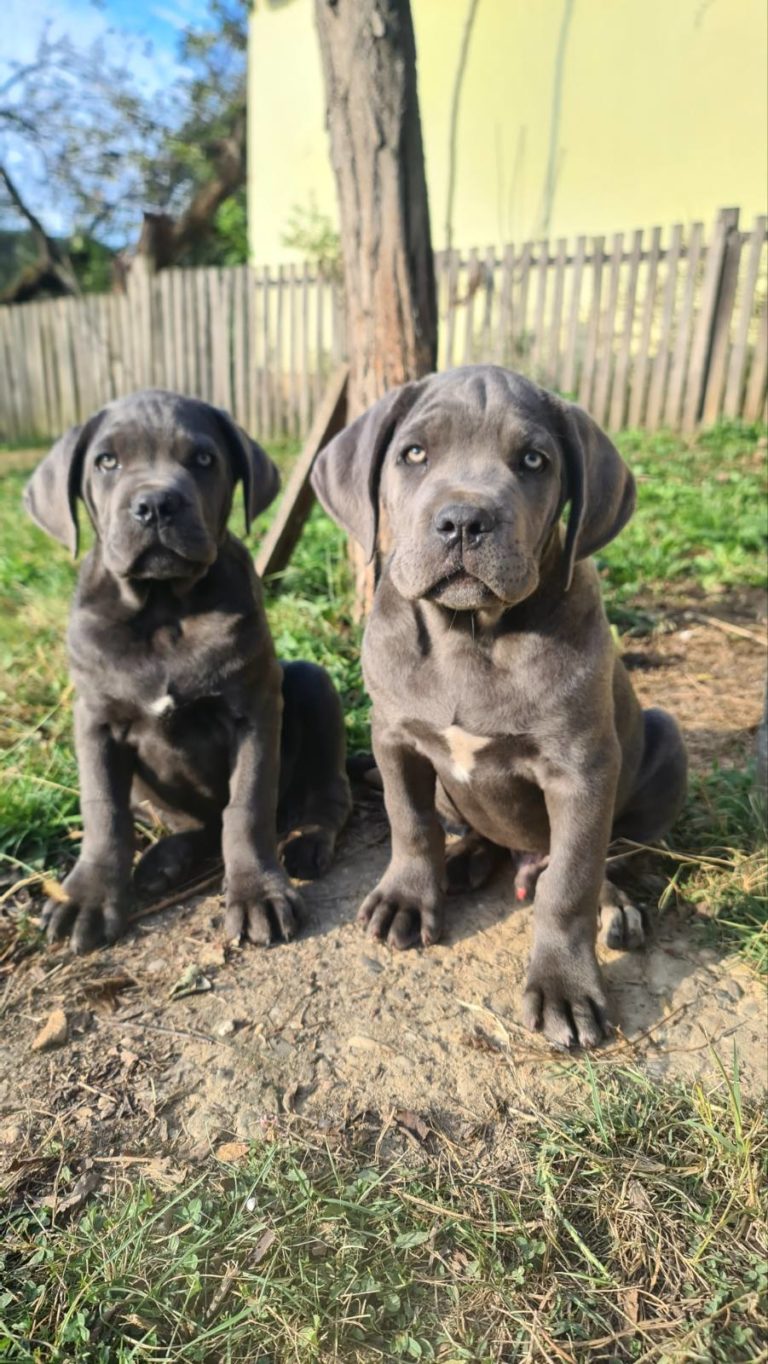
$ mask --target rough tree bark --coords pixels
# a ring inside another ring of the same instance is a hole
[[[437,351],[437,308],[423,148],[417,92],[415,41],[409,0],[316,0],[316,16],[325,82],[327,119],[339,205],[344,278],[347,347],[350,363],[348,414],[353,419],[389,388],[434,370]],[[369,607],[373,589],[373,573],[365,567],[356,546],[352,553],[357,579],[357,605],[361,615]]]

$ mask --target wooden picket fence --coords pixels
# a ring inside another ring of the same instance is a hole
[[[490,360],[515,368],[581,402],[607,428],[665,426],[689,433],[722,417],[755,420],[764,413],[768,375],[768,235],[765,215],[743,232],[737,209],[724,209],[708,233],[700,223],[586,238],[509,245],[503,250],[437,253],[436,268],[440,317],[440,367]],[[128,292],[0,307],[0,439],[50,437],[87,416],[113,397],[147,386],[162,386],[197,395],[229,409],[246,428],[266,438],[307,432],[329,376],[345,355],[341,287],[306,264],[302,267],[167,270],[152,278],[134,267]]]

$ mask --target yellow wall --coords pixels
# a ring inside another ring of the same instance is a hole
[[[698,218],[709,221],[719,206],[739,205],[746,220],[766,208],[768,23],[765,0],[574,0],[566,58],[560,131],[561,165],[552,220],[552,234],[593,233]],[[522,238],[537,231],[547,151],[555,53],[564,0],[479,0],[460,115],[454,243],[466,247]],[[293,207],[311,201],[335,217],[335,194],[325,132],[323,92],[311,0],[259,1],[251,25],[249,217],[253,260],[271,262],[292,259],[281,239]],[[467,0],[412,0],[419,61],[419,92],[425,139],[434,246],[444,245],[449,102]]]

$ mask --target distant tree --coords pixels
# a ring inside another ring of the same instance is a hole
[[[148,95],[136,84],[128,53],[124,63],[115,61],[103,40],[81,48],[66,37],[52,39],[44,29],[34,58],[26,63],[7,63],[0,79],[0,229],[23,228],[36,254],[4,292],[5,299],[21,299],[42,292],[71,292],[79,286],[78,271],[70,240],[80,243],[74,253],[82,261],[82,243],[99,242],[114,250],[130,246],[142,252],[155,269],[173,263],[226,263],[247,258],[245,226],[247,32],[248,0],[209,0],[206,24],[181,36],[180,58],[186,76],[173,91]],[[101,279],[91,260],[82,282]]]

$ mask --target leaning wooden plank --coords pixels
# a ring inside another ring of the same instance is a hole
[[[272,524],[260,547],[255,563],[258,574],[263,577],[282,571],[287,565],[314,503],[314,495],[308,478],[317,452],[345,425],[347,406],[347,390],[349,367],[345,363],[335,371],[326,388],[301,453],[295,465]]]

